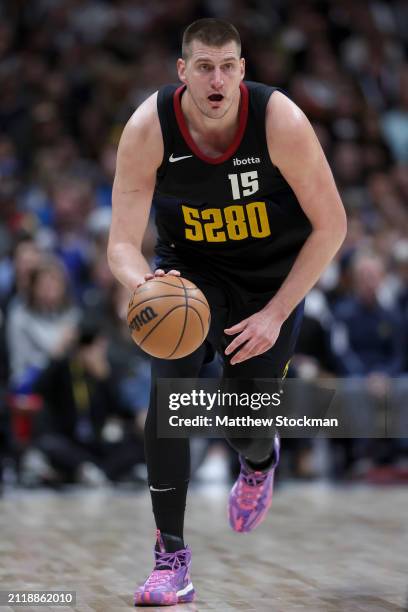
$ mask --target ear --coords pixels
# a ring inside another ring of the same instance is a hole
[[[241,78],[241,82],[244,79],[245,75],[245,60],[244,58],[240,58],[240,64]]]
[[[184,83],[186,82],[186,78],[185,74],[186,66],[185,60],[181,58],[180,57],[177,61],[177,70],[179,79]]]

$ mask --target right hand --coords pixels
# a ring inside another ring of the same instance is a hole
[[[179,276],[182,274],[177,270],[173,269],[166,273],[163,269],[157,269],[153,273],[149,273],[144,275],[144,280],[140,282],[137,286],[137,288],[138,288],[146,282],[156,277],[161,277],[169,275],[175,276]]]

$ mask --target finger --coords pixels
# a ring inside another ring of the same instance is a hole
[[[271,347],[264,342],[257,342],[255,338],[246,344],[240,351],[233,356],[230,363],[233,365],[237,364],[254,357],[262,354]]]
[[[168,273],[167,271],[167,275],[179,276],[181,275],[180,271],[172,269]]]
[[[239,351],[231,359],[230,363],[231,365],[235,365],[244,361],[252,357],[254,349],[252,345],[248,345],[250,344],[248,342],[243,349]]]
[[[244,319],[244,320],[229,328],[224,329],[224,333],[231,335],[238,333],[242,331],[246,328],[248,323],[248,319]]]
[[[258,353],[256,342],[249,341],[244,347],[233,356],[230,362],[232,366],[233,365],[240,363],[249,359],[261,353],[260,350]]]
[[[249,340],[250,336],[250,332],[247,330],[245,330],[240,334],[227,346],[225,350],[225,354],[228,355],[235,351],[235,350],[245,342]]]
[[[152,273],[147,273],[146,275],[145,273],[143,280],[142,280],[137,284],[136,288],[138,288],[143,285],[146,281],[150,280],[155,277],[154,276]]]
[[[164,276],[165,274],[164,270],[162,269],[156,269],[154,273],[154,276]]]

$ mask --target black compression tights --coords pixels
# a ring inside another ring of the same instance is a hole
[[[193,378],[198,376],[204,360],[206,350],[203,344],[197,351],[188,357],[172,361],[152,359],[152,380],[150,404],[145,426],[145,448],[148,473],[148,480],[152,499],[153,511],[158,529],[165,533],[176,535],[182,538],[187,489],[190,472],[190,453],[189,440],[180,438],[175,439],[157,438],[157,407],[155,384],[156,378]],[[272,453],[273,439],[235,438],[227,439],[230,445],[252,463],[261,463]],[[224,377],[229,378],[273,377],[270,364],[262,356],[234,366],[226,365],[224,369]]]

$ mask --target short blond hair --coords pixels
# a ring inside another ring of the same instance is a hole
[[[230,23],[221,19],[211,18],[203,18],[195,21],[188,26],[184,32],[182,42],[182,56],[184,60],[188,59],[192,41],[197,40],[208,46],[215,47],[221,47],[230,42],[235,42],[238,48],[239,56],[241,53],[241,41],[240,36],[236,28]]]

